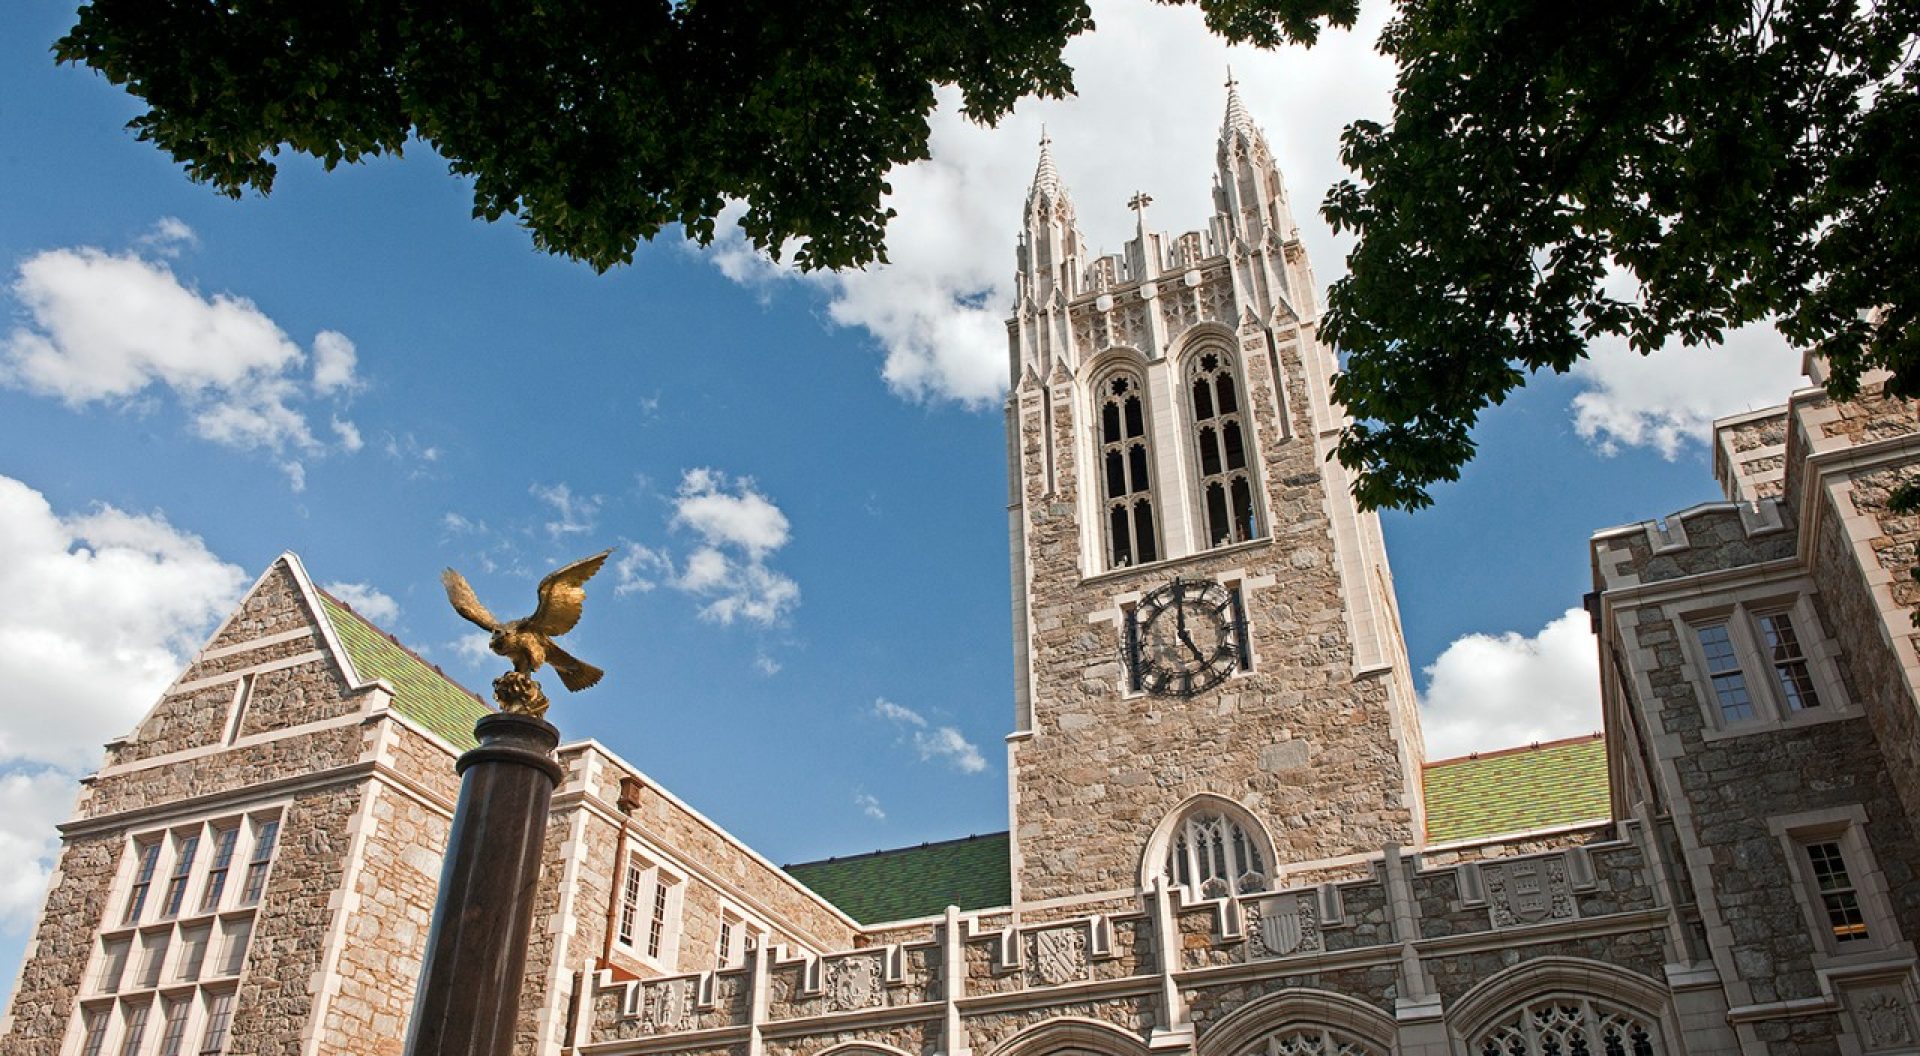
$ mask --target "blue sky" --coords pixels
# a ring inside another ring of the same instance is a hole
[[[933,159],[898,176],[892,267],[852,276],[796,278],[727,244],[702,252],[667,237],[609,275],[536,253],[518,228],[470,220],[468,192],[427,149],[329,174],[287,158],[272,198],[220,199],[121,129],[135,103],[87,71],[52,66],[46,50],[72,10],[36,2],[0,13],[0,491],[0,681],[0,985],[9,985],[51,862],[52,830],[102,742],[127,730],[245,585],[283,549],[457,678],[479,687],[497,670],[439,594],[439,568],[460,567],[496,611],[518,611],[547,567],[608,546],[619,548],[568,648],[610,672],[602,687],[558,699],[552,716],[569,738],[596,737],[775,860],[796,861],[1004,828],[1004,737],[1012,722],[1001,378],[1013,239],[1042,121],[1093,243],[1115,250],[1131,226],[1126,194],[1148,189],[1160,227],[1201,227],[1227,61],[1280,156],[1322,283],[1337,277],[1342,250],[1311,209],[1339,172],[1333,138],[1346,119],[1382,115],[1391,72],[1358,36],[1337,36],[1311,54],[1231,52],[1205,35],[1194,10],[1097,4],[1101,29],[1073,45],[1081,97],[1022,109],[997,131],[940,117]],[[1590,531],[1716,498],[1700,436],[1707,419],[1784,398],[1797,358],[1754,333],[1727,351],[1640,361],[1611,348],[1577,377],[1540,380],[1481,425],[1482,456],[1424,512],[1384,518],[1412,657],[1441,744],[1464,751],[1593,728],[1591,640],[1570,610],[1589,587],[1585,541]]]

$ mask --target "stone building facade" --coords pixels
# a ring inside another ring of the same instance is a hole
[[[1920,519],[1888,512],[1890,489],[1919,473],[1920,417],[1878,394],[1840,405],[1813,388],[1717,427],[1716,466],[1727,501],[1594,535],[1592,612],[1601,651],[1605,736],[1439,763],[1426,761],[1384,543],[1328,452],[1343,419],[1326,386],[1337,359],[1318,337],[1314,279],[1269,144],[1231,89],[1216,156],[1215,213],[1205,229],[1169,237],[1145,224],[1117,256],[1089,256],[1046,144],[1025,207],[1010,332],[1009,519],[1016,668],[1008,833],[780,869],[595,742],[562,746],[516,1045],[527,1056],[1646,1056],[1920,1052],[1912,937],[1920,923],[1915,605]],[[452,765],[487,706],[323,591],[289,554],[272,565],[179,679],[87,782],[0,1035],[0,1056],[400,1053],[456,791]]]

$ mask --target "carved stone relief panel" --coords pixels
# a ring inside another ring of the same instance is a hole
[[[1204,319],[1237,325],[1238,319],[1234,309],[1234,297],[1232,284],[1229,278],[1223,275],[1205,284],[1200,290],[1201,312]]]
[[[1316,898],[1312,895],[1284,894],[1276,897],[1244,903],[1247,960],[1287,956],[1297,953],[1321,951],[1324,947]]]
[[[882,970],[881,953],[838,958],[828,963],[826,989],[833,1010],[847,1010],[871,1007],[883,1003]]]
[[[1200,320],[1194,294],[1182,283],[1170,282],[1163,287],[1158,298],[1165,331],[1171,337],[1177,337]]]
[[[1557,858],[1517,860],[1484,865],[1481,870],[1491,921],[1494,927],[1511,927],[1571,918],[1577,915],[1565,860]]]
[[[1086,928],[1080,924],[1037,931],[1028,935],[1026,953],[1030,976],[1029,985],[1055,986],[1086,979],[1089,971],[1089,952]]]
[[[1883,982],[1847,990],[1846,1001],[1863,1052],[1870,1053],[1915,1050],[1920,1031],[1916,1026],[1913,1009],[1904,988],[1897,982]]]
[[[695,997],[695,979],[688,977],[680,977],[642,985],[641,1029],[648,1033],[673,1033],[687,1029],[693,1024]]]

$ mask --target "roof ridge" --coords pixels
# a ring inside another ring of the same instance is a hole
[[[492,709],[492,705],[469,688],[448,675],[436,664],[428,660],[393,634],[353,608],[351,604],[330,593],[316,584],[314,590],[374,632],[381,636],[411,659],[424,666],[447,684],[473,700]],[[322,613],[324,619],[328,614]]]
[[[1524,753],[1533,752],[1605,740],[1604,734],[1601,730],[1548,741],[1538,741],[1528,744],[1481,752],[1475,752],[1426,762],[1422,770],[1474,761],[1481,761]]]
[[[932,849],[999,837],[1009,837],[1010,830],[974,834],[937,841],[926,841],[919,844],[842,856],[831,856],[817,860],[787,864],[780,867],[784,871],[818,865],[843,863],[914,851]]]

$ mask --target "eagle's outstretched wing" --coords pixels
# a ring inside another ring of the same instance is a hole
[[[489,631],[498,631],[502,624],[479,600],[471,587],[461,574],[450,568],[443,570],[442,580],[452,607],[463,617]]]
[[[555,570],[543,579],[538,588],[539,600],[537,610],[522,623],[526,629],[552,636],[559,636],[571,630],[580,621],[585,594],[583,584],[599,570],[611,553],[610,549]]]

